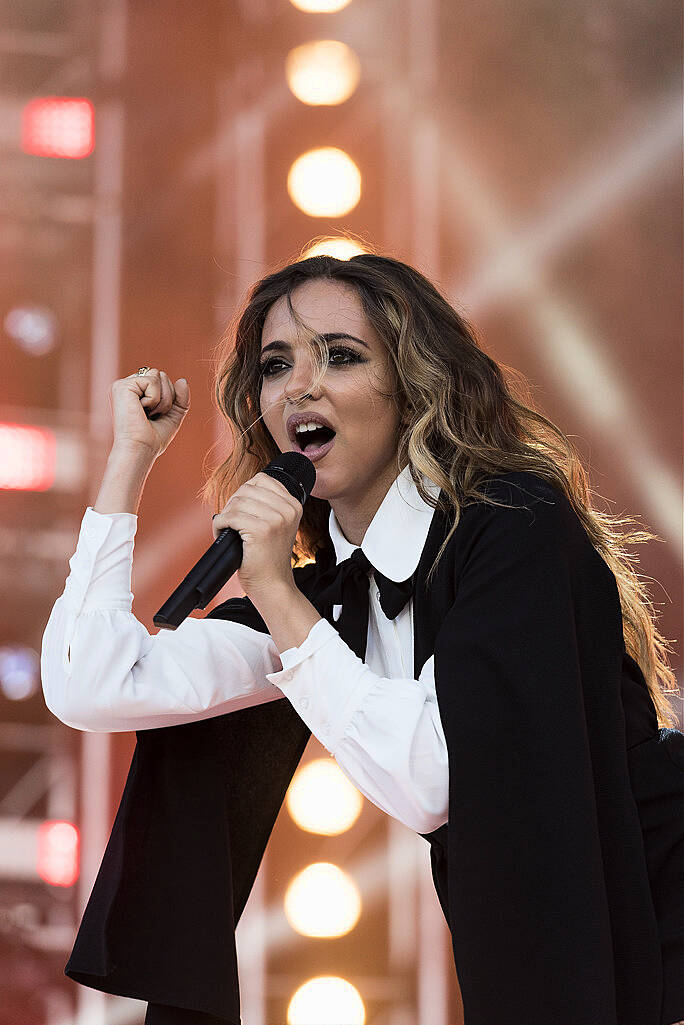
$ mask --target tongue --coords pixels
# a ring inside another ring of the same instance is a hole
[[[311,440],[307,439],[305,446],[304,444],[303,452],[310,448],[313,449],[320,447],[324,443],[323,439]]]
[[[308,437],[303,441],[303,446],[302,450],[305,451],[309,448],[317,448],[327,443],[335,434],[329,430],[320,428],[310,432]]]

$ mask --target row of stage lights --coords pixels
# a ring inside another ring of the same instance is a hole
[[[301,935],[323,939],[344,936],[355,927],[361,915],[362,899],[355,881],[339,866],[330,862],[315,862],[306,866],[289,881],[284,898],[284,913],[291,927]],[[299,828],[307,832],[327,836],[339,835],[351,828],[359,817],[363,804],[363,797],[331,758],[315,758],[297,770],[286,793],[286,807],[291,818]],[[331,1025],[343,1022],[349,1025],[366,1025],[365,1007],[359,991],[351,982],[337,975],[314,976],[299,986],[290,999],[287,1010],[287,1025]]]
[[[348,152],[333,146],[311,148],[293,161],[287,176],[287,191],[292,203],[306,215],[314,217],[344,217],[359,204],[362,190],[362,173]],[[296,99],[309,106],[339,106],[353,95],[361,79],[361,63],[355,51],[344,42],[333,39],[318,39],[299,45],[290,50],[285,59],[285,75],[288,87]],[[329,237],[308,247],[302,257],[309,257],[325,253],[346,260],[364,250],[355,240],[343,237]],[[347,6],[352,0],[289,0],[297,9],[310,13],[334,13]]]
[[[289,881],[284,900],[284,912],[292,928],[306,937],[331,938],[346,935],[358,924],[362,909],[362,899],[357,884],[345,870],[330,861],[308,864]],[[294,776],[286,796],[286,808],[294,821],[302,830],[328,836],[339,835],[353,826],[362,810],[363,798],[331,758],[317,758],[302,766]],[[341,149],[329,146],[312,149],[300,155],[291,165],[287,179],[287,192],[294,205],[309,217],[343,217],[355,208],[361,199],[362,174],[351,156]],[[301,102],[311,106],[338,105],[350,99],[361,78],[361,64],[355,52],[342,41],[321,38],[292,48],[285,59],[285,75],[290,92]],[[360,992],[349,980],[335,974],[309,978],[294,992],[287,1006],[287,1025],[323,1025],[344,1022],[348,1025],[365,1025],[366,1009]],[[345,237],[325,239],[307,248],[304,257],[326,253],[344,260],[364,250],[354,241]],[[294,7],[309,13],[329,13],[345,7],[351,0],[290,0]]]

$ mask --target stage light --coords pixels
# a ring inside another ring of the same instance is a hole
[[[346,934],[354,928],[360,918],[362,902],[358,888],[349,875],[336,865],[328,862],[317,862],[309,865],[297,874],[289,884],[284,899],[284,908],[287,919],[294,930],[303,935],[314,937],[338,937]]]
[[[352,0],[290,0],[293,6],[302,11],[309,13],[333,13],[341,10],[349,4]]]
[[[297,46],[288,53],[285,63],[286,80],[291,91],[298,100],[309,105],[334,105],[343,103],[351,96],[358,84],[361,73],[361,64],[355,52],[343,42],[332,40],[318,40]]]
[[[361,194],[361,174],[353,160],[341,149],[334,147],[322,147],[308,151],[295,160],[290,169],[287,180],[288,193],[294,204],[308,216],[329,217],[338,217],[346,215],[358,204]]]
[[[9,646],[0,647],[0,690],[6,698],[17,701],[26,699],[39,691],[40,687],[40,657],[36,651],[31,648],[19,645]]]
[[[53,97],[39,97],[29,102],[22,111],[21,147],[24,152],[40,156],[73,159],[81,159],[88,156],[94,149],[94,106],[87,98]]]
[[[53,350],[55,345],[57,330],[57,320],[53,312],[48,308],[40,306],[26,306],[12,308],[4,318],[4,327],[7,335],[15,341],[23,351],[32,356],[41,356]]]
[[[286,807],[292,819],[302,830],[323,835],[338,835],[350,828],[356,822],[363,805],[363,797],[333,759],[317,758],[307,763],[297,770],[286,793]]]
[[[37,872],[40,877],[52,885],[67,887],[73,885],[79,874],[79,831],[72,823],[65,821],[46,821],[41,824],[38,831]]]
[[[306,248],[302,255],[300,256],[300,260],[307,259],[319,255],[329,255],[341,260],[347,260],[354,256],[368,251],[351,239],[343,238],[328,238],[311,245]]]
[[[2,455],[0,462],[0,489],[22,491],[46,491],[54,484],[56,464],[56,440],[53,432],[43,428],[16,423],[0,423],[0,451]]]
[[[337,976],[318,976],[309,980],[299,987],[290,1000],[287,1011],[287,1025],[365,1025],[366,1017],[365,1007],[358,991],[350,982]]]

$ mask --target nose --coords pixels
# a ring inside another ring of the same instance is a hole
[[[283,393],[286,399],[293,403],[301,402],[305,398],[310,397],[314,397],[311,391],[307,391],[311,386],[314,367],[311,361],[298,360],[290,374]],[[316,395],[320,395],[320,386],[316,391]]]

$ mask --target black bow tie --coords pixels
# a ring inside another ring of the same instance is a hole
[[[363,661],[365,657],[369,609],[369,571],[374,568],[359,546],[352,553],[350,557],[325,571],[320,578],[317,598],[320,604],[331,607],[326,617],[337,630],[342,638]],[[413,593],[415,573],[404,582],[394,582],[375,569],[375,579],[378,587],[380,606],[387,619],[395,619]],[[331,618],[333,605],[342,605],[342,610],[337,623]]]

